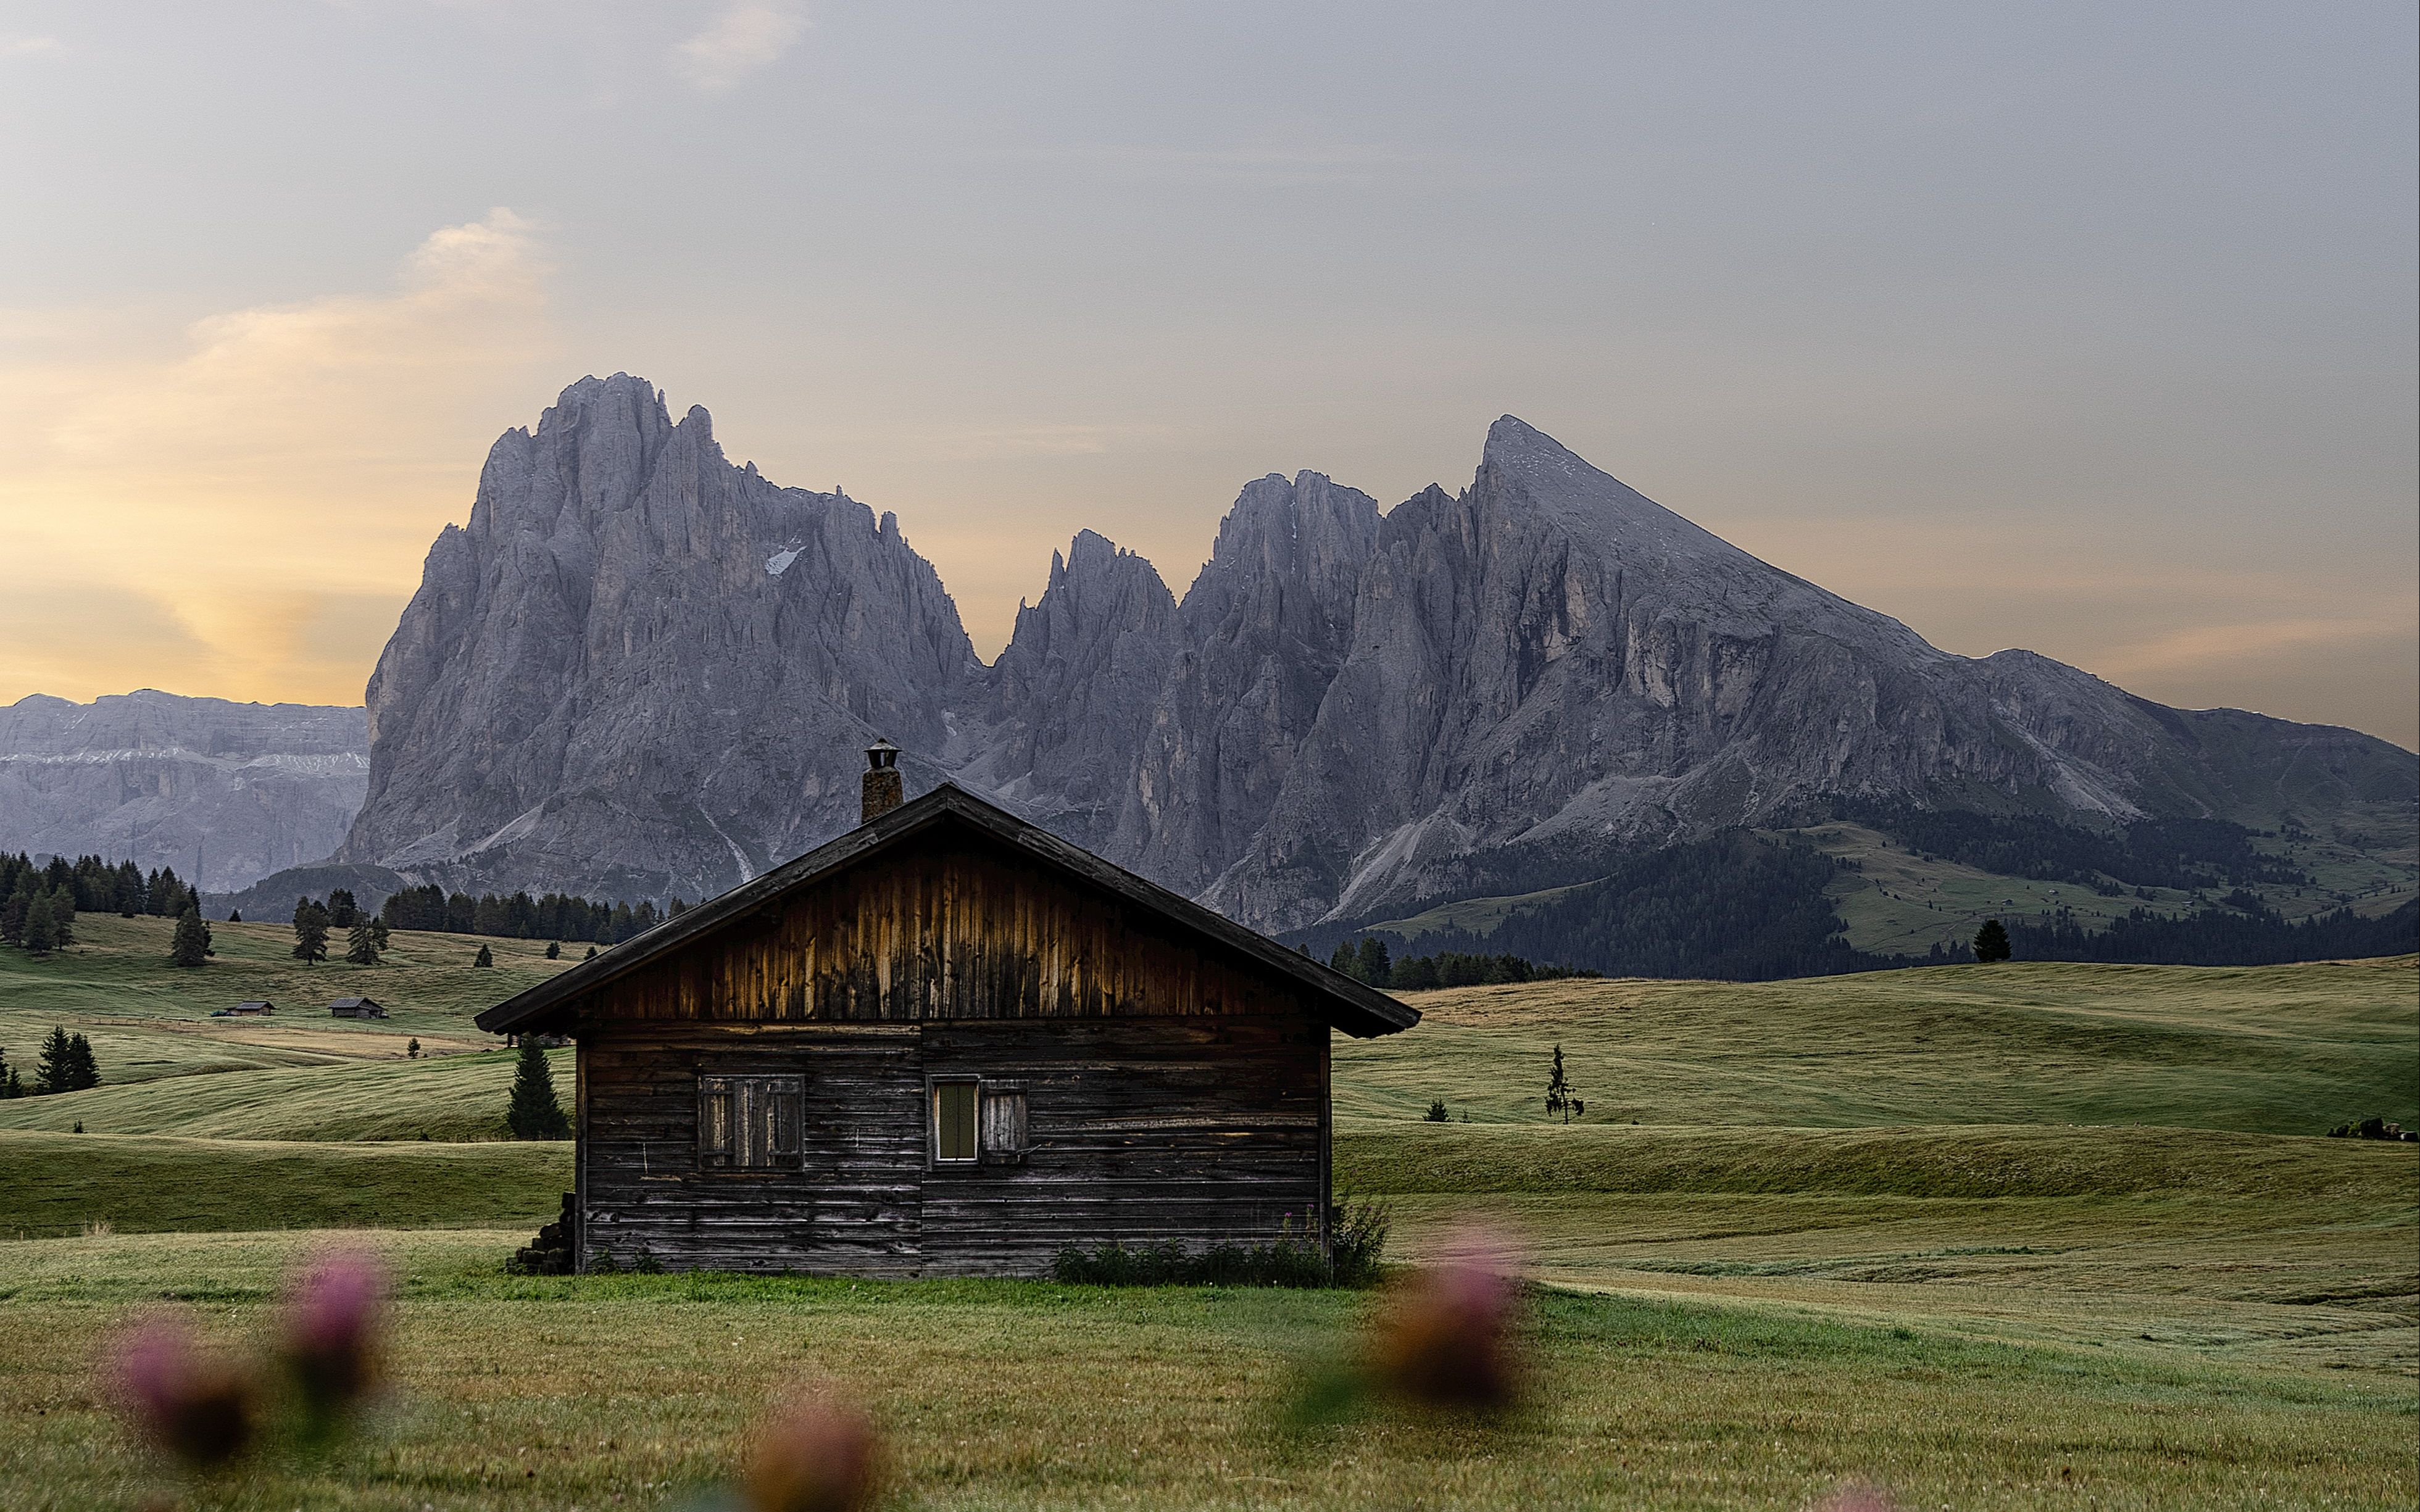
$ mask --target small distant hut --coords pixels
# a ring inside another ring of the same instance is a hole
[[[244,1000],[223,1011],[228,1016],[257,1016],[274,1012],[274,1005],[271,1000]]]
[[[861,827],[478,1015],[489,1033],[568,1034],[576,1043],[575,1184],[559,1235],[571,1264],[879,1274],[1046,1274],[1062,1246],[1254,1244],[1286,1234],[1323,1245],[1330,1239],[1330,1035],[1387,1036],[1418,1023],[1410,1007],[1054,837],[950,784],[904,804],[895,747],[872,748]]]
[[[331,1005],[330,1013],[334,1017],[355,1019],[384,1019],[389,1016],[386,1009],[375,1000],[365,996],[349,996],[337,998]]]

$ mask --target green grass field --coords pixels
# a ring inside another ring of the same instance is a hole
[[[1394,1204],[1404,1258],[1474,1219],[1517,1238],[1541,1286],[1525,1329],[1536,1386],[1524,1412],[1494,1425],[1395,1414],[1294,1432],[1280,1421],[1305,1359],[1342,1349],[1372,1299],[1360,1295],[691,1277],[504,1278],[500,1262],[556,1205],[569,1148],[495,1141],[512,1061],[468,1026],[469,1014],[559,966],[520,941],[477,971],[458,936],[401,936],[393,966],[302,968],[276,926],[220,927],[221,960],[194,974],[167,968],[160,924],[102,918],[50,964],[0,950],[0,1041],[17,1059],[55,1022],[93,1037],[107,1082],[90,1092],[0,1103],[0,1506],[139,1507],[164,1485],[100,1407],[86,1362],[131,1312],[171,1303],[230,1338],[258,1321],[282,1268],[335,1235],[382,1249],[402,1273],[394,1395],[372,1433],[331,1460],[226,1484],[195,1504],[254,1508],[675,1507],[731,1465],[763,1404],[798,1381],[829,1378],[874,1410],[892,1448],[897,1507],[1802,1507],[1855,1476],[1920,1507],[2410,1507],[2420,1491],[2420,1147],[2316,1137],[2369,1113],[2420,1123],[2420,961],[2240,969],[2017,964],[1752,985],[1586,980],[1419,994],[1424,1025],[1394,1039],[1336,1043],[1338,1180]],[[1559,1043],[1588,1113],[1570,1127],[1544,1120],[1545,1062]],[[222,1000],[263,995],[318,1010],[256,1025],[205,1019]],[[365,991],[396,1010],[382,1025],[326,1020],[325,998]]]

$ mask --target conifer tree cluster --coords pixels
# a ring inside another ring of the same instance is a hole
[[[1332,968],[1373,986],[1401,990],[1596,977],[1600,973],[1587,968],[1541,964],[1518,955],[1441,951],[1429,955],[1394,960],[1385,940],[1373,935],[1342,941],[1328,961]]]
[[[85,856],[71,862],[58,856],[38,864],[23,852],[13,855],[0,854],[0,935],[12,944],[22,943],[24,916],[36,895],[52,898],[54,926],[63,920],[71,928],[75,914],[115,913],[127,918],[147,915],[174,918],[198,899],[169,867],[145,873],[132,860],[111,863],[97,856]],[[21,895],[28,901],[28,908],[21,911],[12,905]]]
[[[8,1064],[5,1047],[0,1047],[0,1100],[13,1099],[26,1095],[20,1070]]]
[[[389,946],[390,933],[388,926],[380,919],[354,909],[348,934],[347,962],[362,965],[377,965]]]
[[[62,1026],[54,1026],[42,1043],[38,1059],[34,1094],[46,1095],[85,1089],[101,1085],[96,1057],[86,1037],[81,1033],[70,1034]]]
[[[661,913],[651,901],[612,903],[551,893],[534,899],[524,891],[509,895],[449,893],[436,884],[403,889],[385,900],[379,916],[391,929],[492,936],[614,944],[639,933],[689,906],[677,898]]]

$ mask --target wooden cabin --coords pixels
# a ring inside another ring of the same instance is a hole
[[[387,1011],[374,999],[358,996],[347,996],[333,1000],[330,1010],[332,1016],[354,1019],[383,1019],[389,1016]]]
[[[274,1013],[273,1002],[267,1000],[245,1000],[227,1009],[219,1011],[217,1016],[257,1016]]]
[[[1418,1023],[1417,1011],[947,785],[902,805],[894,749],[874,748],[860,828],[479,1014],[484,1031],[568,1033],[576,1043],[573,1265],[869,1274],[1046,1274],[1063,1245],[1267,1243],[1288,1229],[1325,1244],[1330,1219],[1329,1039],[1391,1034]]]

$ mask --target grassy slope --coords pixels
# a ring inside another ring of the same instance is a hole
[[[1792,1505],[1852,1473],[1888,1480],[1909,1504],[2068,1505],[2079,1482],[2103,1505],[2408,1504],[2420,1319],[2413,1195],[2420,1150],[2292,1136],[2370,1111],[2411,1119],[2420,1083],[2420,971],[2412,961],[2241,970],[2021,964],[1773,984],[1564,983],[1423,994],[1415,1034],[1337,1046],[1338,1168],[1346,1183],[1393,1195],[1411,1253],[1474,1215],[1526,1234],[1537,1276],[1567,1288],[1543,1319],[1545,1416],[1489,1433],[1383,1421],[1290,1444],[1265,1432],[1291,1351],[1344,1325],[1357,1299],[1181,1292],[1137,1297],[1027,1287],[794,1285],[649,1278],[506,1283],[493,1267],[555,1203],[564,1147],[305,1144],[0,1133],[0,1231],[65,1231],[108,1217],[117,1236],[0,1245],[0,1411],[39,1431],[0,1450],[0,1476],[63,1506],[133,1504],[132,1462],[92,1409],[75,1356],[28,1340],[84,1340],[131,1301],[181,1292],[248,1309],[294,1240],[133,1234],[137,1227],[497,1223],[499,1231],[379,1236],[411,1266],[402,1411],[392,1443],[327,1479],[272,1482],[259,1505],[518,1505],[536,1467],[554,1500],[665,1505],[675,1485],[721,1463],[752,1404],[804,1367],[837,1374],[881,1407],[921,1505],[1181,1505],[1299,1504]],[[306,1062],[0,1105],[0,1120],[337,1140],[429,1123],[474,1133],[500,1109],[510,1063],[499,1055],[406,1062],[390,1054],[398,1031],[468,1045],[459,1018],[420,1003],[395,1027],[336,1026],[325,1043],[273,1046]],[[1539,1122],[1545,1057],[1560,1042],[1590,1113],[1571,1129]],[[192,1031],[159,999],[108,1020],[126,1045]],[[0,957],[0,1004],[73,986]],[[441,936],[429,980],[500,995],[507,984],[445,963]],[[142,966],[98,936],[87,961],[146,992]],[[1418,1122],[1435,1095],[1478,1122]]]
[[[507,1138],[504,1117],[518,1053],[489,1051],[420,1059],[387,1059],[190,1075],[147,1082],[108,1085],[77,1093],[0,1102],[0,1129],[67,1131],[81,1123],[88,1133],[172,1134],[209,1138],[285,1140],[401,1140],[473,1141]],[[573,1053],[567,1049],[549,1052],[558,1092],[567,1098],[573,1076]]]
[[[2420,1123],[2420,957],[2381,962],[2251,968],[2165,967],[2052,964],[1947,967],[1759,984],[1606,980],[1449,990],[1410,995],[1426,1018],[1412,1034],[1338,1044],[1336,1080],[1339,1119],[1411,1119],[1436,1097],[1480,1122],[1538,1119],[1551,1048],[1559,1042],[1590,1121],[1817,1127],[1971,1123],[2135,1123],[2259,1133],[2311,1134],[2372,1113]]]
[[[1630,1298],[1545,1294],[1523,1330],[1535,1375],[1534,1407],[1496,1425],[1384,1412],[1340,1427],[1289,1434],[1277,1425],[1299,1359],[1342,1350],[1367,1300],[1341,1294],[1201,1290],[1124,1292],[1001,1283],[848,1283],[632,1276],[516,1282],[494,1274],[493,1252],[511,1236],[467,1233],[377,1237],[403,1275],[392,1396],[367,1441],[327,1460],[226,1486],[210,1504],[359,1508],[686,1505],[696,1484],[729,1473],[763,1405],[819,1378],[871,1406],[890,1443],[900,1507],[1388,1508],[1409,1506],[1804,1507],[1853,1476],[1887,1484],[1902,1506],[2205,1508],[2409,1505],[2413,1411],[2407,1388],[2365,1378],[2249,1377],[2096,1351],[2014,1348],[1908,1330]],[[0,1329],[0,1416],[22,1428],[0,1442],[0,1475],[24,1508],[135,1508],[157,1483],[94,1397],[85,1364],[110,1320],[166,1289],[208,1299],[207,1327],[232,1341],[260,1327],[275,1277],[316,1236],[122,1236],[16,1245]]]
[[[566,947],[566,960],[547,962],[544,942],[478,940],[445,934],[397,933],[393,953],[376,968],[333,962],[307,967],[291,958],[292,932],[284,924],[213,924],[216,958],[198,969],[178,969],[166,964],[171,921],[88,914],[77,919],[78,945],[39,962],[15,949],[0,949],[0,1046],[30,1081],[38,1043],[54,1024],[88,1034],[107,1082],[125,1083],[202,1072],[375,1059],[401,1060],[412,1037],[432,1054],[488,1049],[495,1042],[471,1026],[470,1016],[570,964],[585,947]],[[371,995],[391,1011],[388,1021],[333,1020],[326,1005],[339,995]],[[276,1016],[256,1020],[210,1019],[211,1011],[257,996],[279,1004]],[[485,970],[469,965],[480,943],[489,944],[497,964]]]
[[[535,1225],[552,1215],[572,1174],[567,1143],[500,1143],[460,1147],[435,1143],[295,1143],[0,1131],[0,1238],[57,1234],[103,1221],[119,1229],[209,1231],[307,1227]]]
[[[2102,929],[2137,906],[2170,915],[2197,907],[2195,895],[2172,888],[2152,888],[2147,901],[2133,891],[2108,899],[2077,883],[2040,881],[1990,872],[1949,860],[1923,857],[1869,827],[1840,821],[1786,832],[1823,852],[1857,863],[1827,887],[1853,948],[1879,954],[1923,955],[1931,946],[1966,942],[1989,917],[2046,922],[2062,907],[2087,928]],[[2348,905],[2365,916],[2381,916],[2420,893],[2420,852],[2414,852],[2410,804],[2381,804],[2350,808],[2336,831],[2295,841],[2273,838],[2255,841],[2261,850],[2285,856],[2313,879],[2309,886],[2262,886],[2251,889],[2288,919]],[[1510,915],[1572,890],[1560,887],[1540,892],[1458,900],[1410,917],[1371,924],[1416,942],[1422,933],[1451,929],[1484,934]]]

